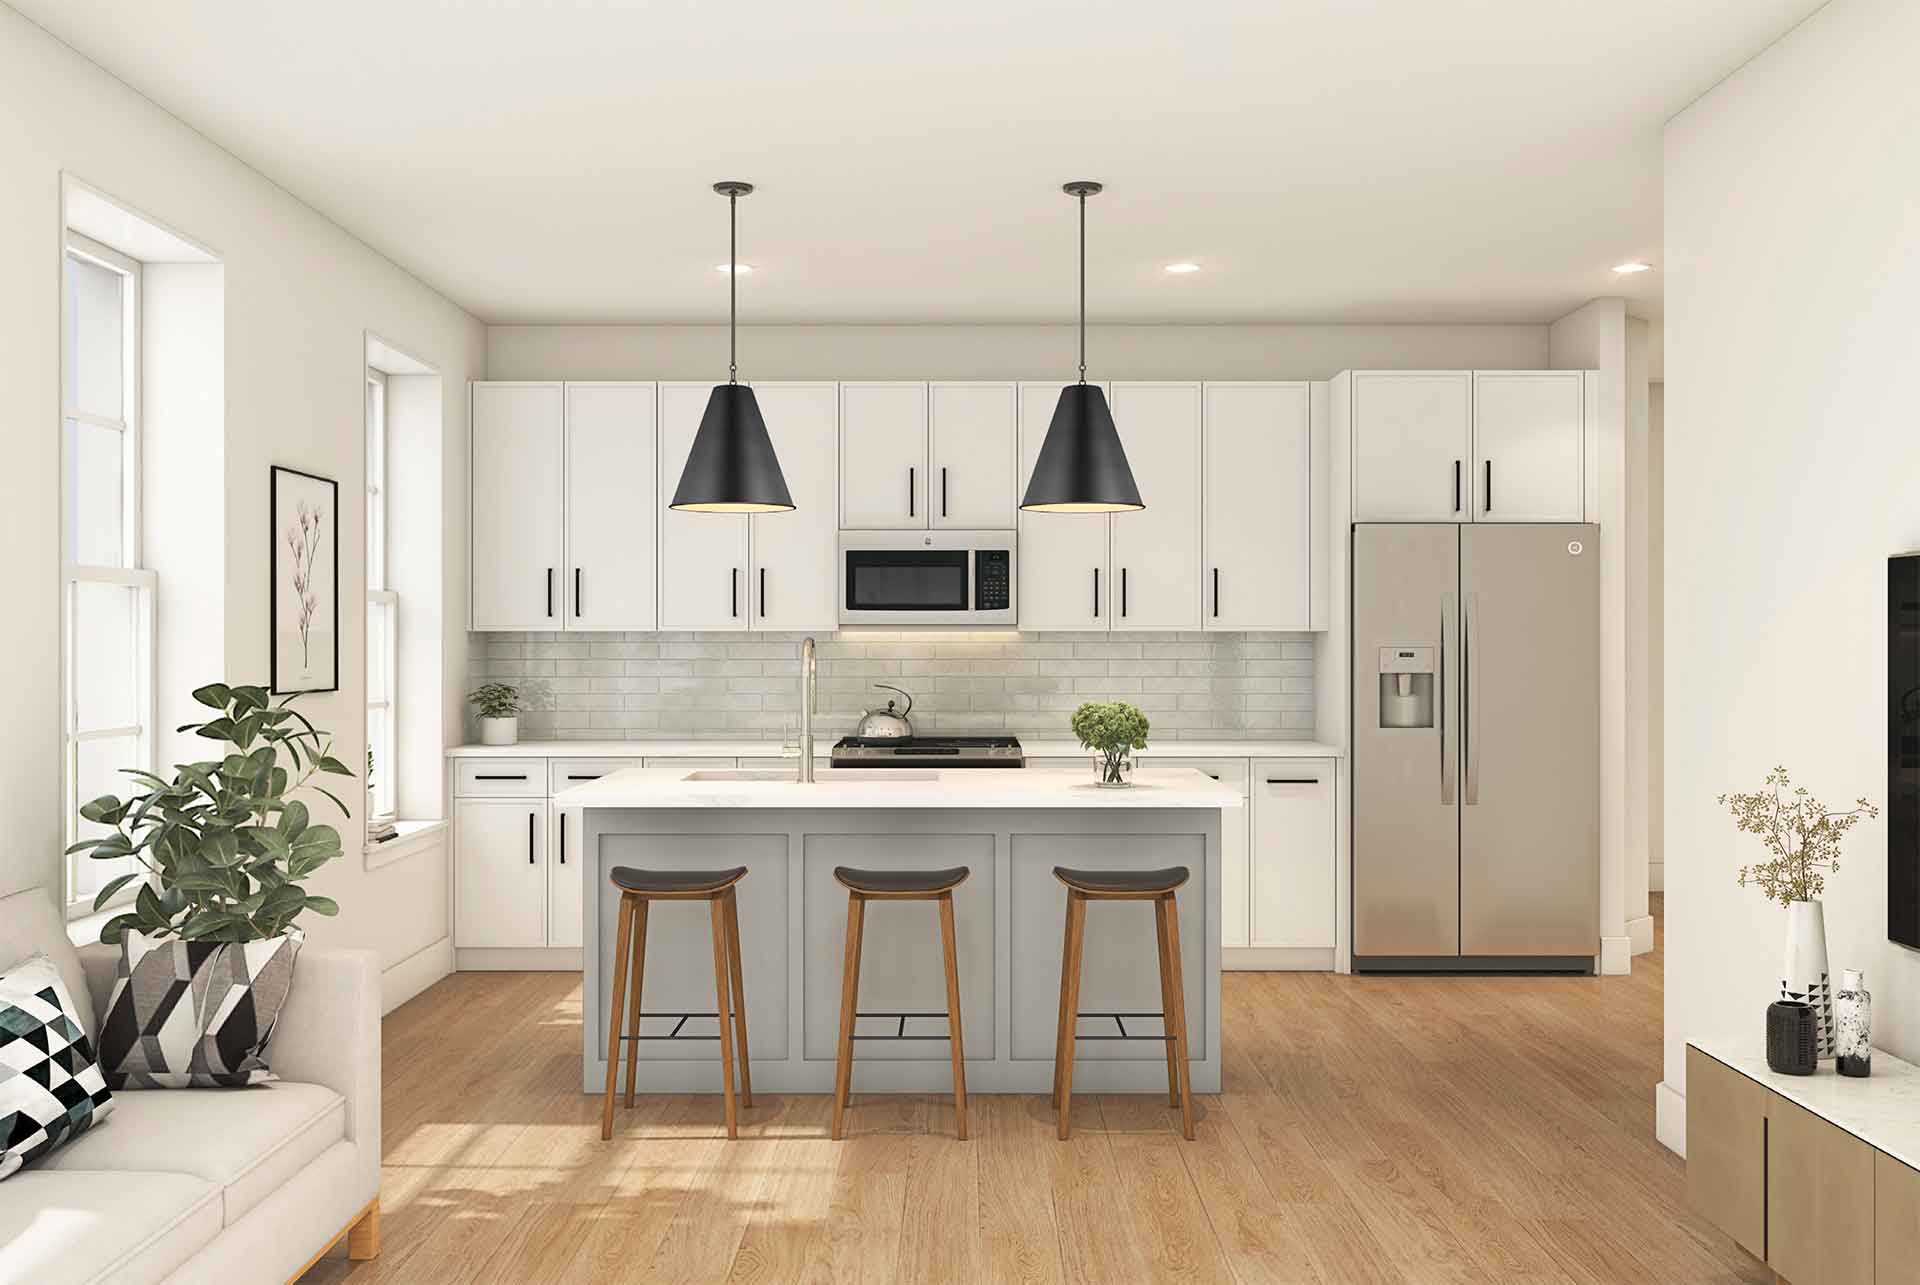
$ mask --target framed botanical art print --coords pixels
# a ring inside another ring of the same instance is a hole
[[[294,469],[271,466],[271,655],[270,690],[275,694],[336,691],[339,686],[339,519],[337,482]]]

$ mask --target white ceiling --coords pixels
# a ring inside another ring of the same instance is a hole
[[[1057,185],[1084,176],[1109,184],[1090,204],[1090,305],[1098,321],[1545,321],[1598,294],[1622,293],[1657,316],[1662,273],[1616,278],[1610,265],[1637,256],[1660,262],[1661,123],[1809,13],[1819,0],[956,0],[662,2],[450,0],[9,0],[16,8],[487,321],[713,321],[725,318],[726,203],[708,185],[732,177],[761,185],[741,206],[742,313],[750,321],[1036,321],[1068,319],[1074,306],[1074,208]],[[1161,265],[1184,258],[1204,265],[1197,275],[1168,276]]]

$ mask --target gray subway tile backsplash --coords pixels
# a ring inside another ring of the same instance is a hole
[[[817,734],[829,740],[852,731],[865,707],[886,702],[873,683],[886,682],[912,691],[917,730],[958,734],[1010,732],[1028,739],[1071,739],[1067,716],[1083,701],[1107,697],[1129,700],[1149,715],[1155,739],[1311,739],[1314,731],[1314,641],[1312,635],[1231,633],[911,635],[867,632],[817,636],[819,667]],[[524,686],[530,703],[522,718],[523,737],[553,740],[779,738],[798,728],[799,634],[629,633],[474,633],[469,636],[469,672],[476,682],[492,677]]]

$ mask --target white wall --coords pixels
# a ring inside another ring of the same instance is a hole
[[[1140,325],[1090,327],[1087,340],[1090,379],[1324,379],[1347,368],[1538,369],[1547,366],[1547,329],[1537,325]],[[1077,364],[1074,326],[982,325],[819,326],[743,326],[738,343],[741,379],[1004,379],[1070,377]],[[487,332],[487,370],[493,379],[724,379],[728,359],[725,326],[491,326]]]
[[[1665,831],[1665,723],[1664,700],[1665,679],[1664,526],[1665,498],[1664,455],[1665,451],[1664,382],[1649,384],[1648,409],[1646,514],[1647,530],[1647,747],[1648,892],[1664,891]]]
[[[1718,792],[1755,786],[1775,763],[1832,805],[1861,794],[1886,803],[1885,557],[1920,545],[1920,422],[1912,393],[1920,377],[1914,306],[1920,295],[1920,166],[1915,166],[1914,122],[1920,119],[1920,7],[1907,0],[1836,0],[1670,122],[1665,137],[1666,393],[1677,432],[1666,435],[1666,961],[1665,1083],[1659,1104],[1661,1137],[1675,1146],[1683,1136],[1684,1046],[1689,1037],[1725,1030],[1756,1040],[1778,983],[1784,913],[1734,877],[1761,849],[1714,802]],[[1885,819],[1856,829],[1825,898],[1831,968],[1863,967],[1876,998],[1875,1042],[1899,1056],[1920,1059],[1920,955],[1888,943],[1885,931]]]
[[[8,9],[0,5],[0,135],[0,422],[8,468],[0,471],[0,593],[14,619],[5,635],[17,683],[0,752],[7,843],[0,853],[0,892],[59,882],[61,835],[58,752],[58,332],[61,174],[64,170],[211,249],[224,267],[224,482],[209,480],[205,501],[221,505],[225,543],[204,553],[224,563],[224,677],[264,682],[268,666],[268,466],[289,464],[339,480],[342,505],[342,690],[302,702],[310,717],[337,733],[336,755],[351,765],[364,759],[364,650],[350,641],[364,637],[362,383],[365,331],[373,329],[434,365],[455,390],[484,370],[484,328],[458,308]],[[312,882],[343,906],[339,920],[311,923],[315,941],[374,948],[391,967],[446,936],[446,857],[438,849],[369,874],[362,866],[357,818],[343,825],[350,852]],[[446,617],[464,620],[464,505],[448,505]],[[448,480],[464,488],[465,398],[455,396],[443,410]]]

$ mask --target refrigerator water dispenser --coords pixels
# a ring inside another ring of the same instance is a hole
[[[1399,645],[1379,648],[1379,727],[1384,728],[1434,728],[1434,685],[1436,648],[1430,645]]]

